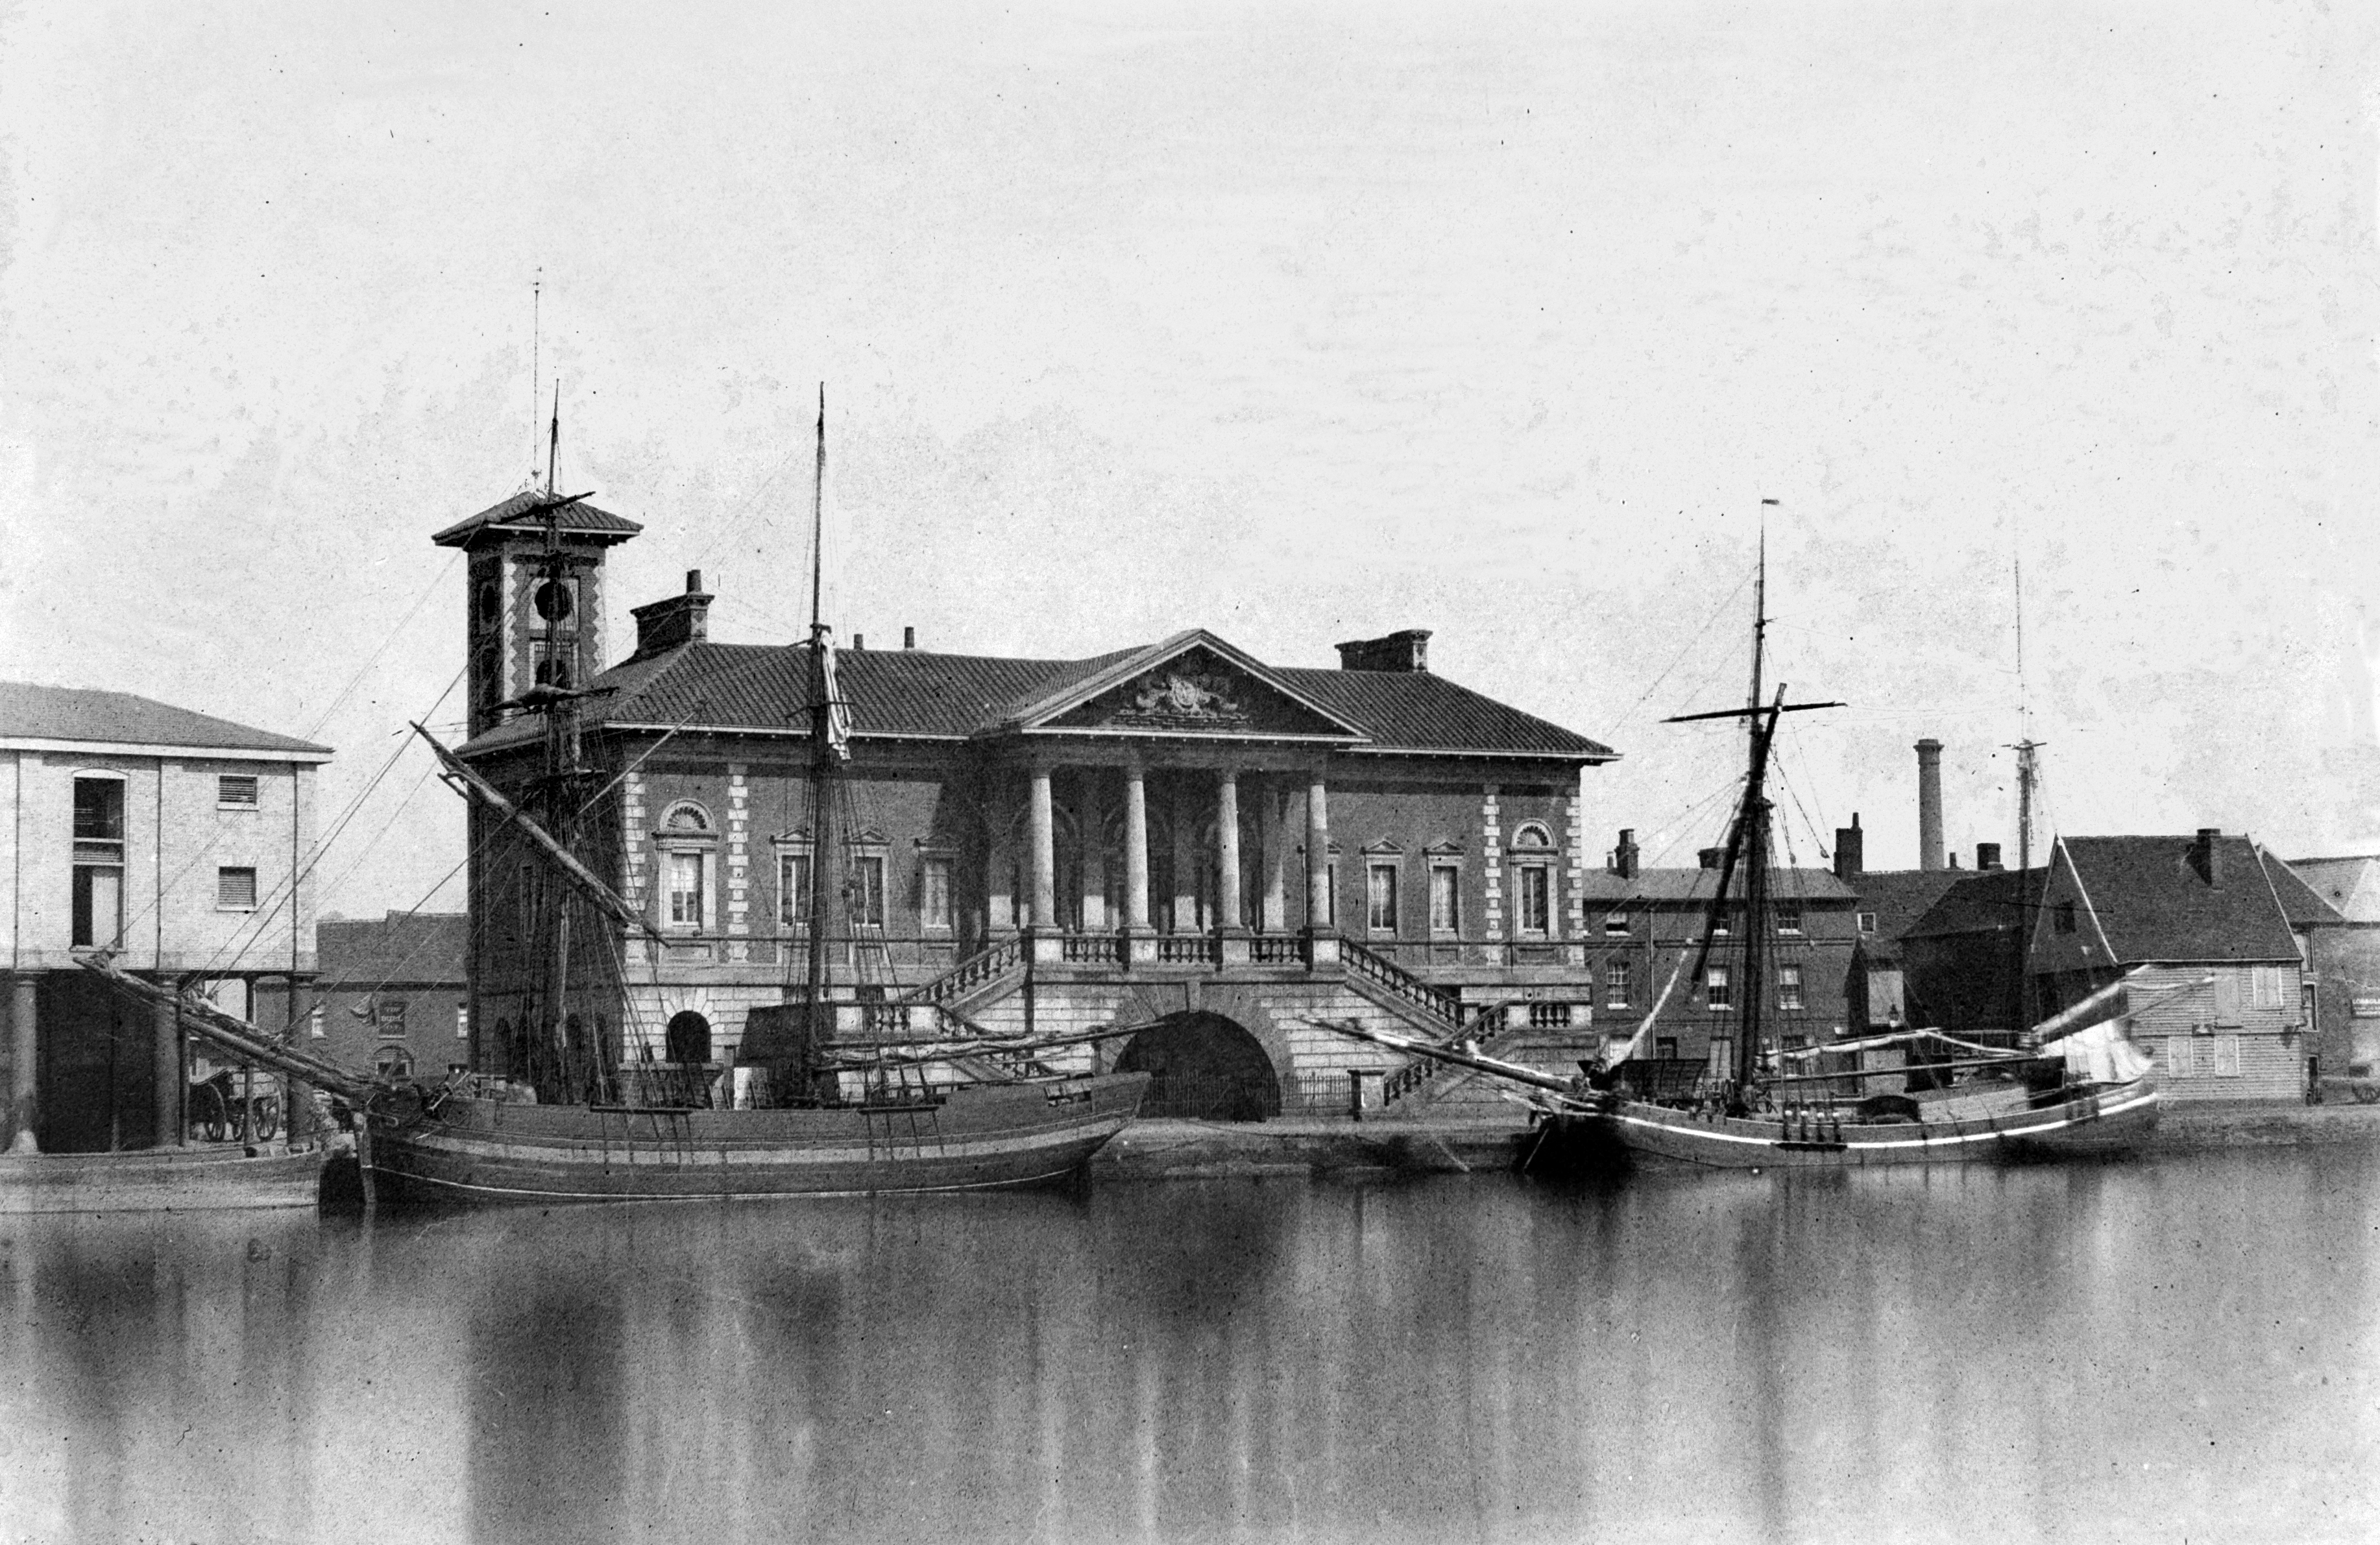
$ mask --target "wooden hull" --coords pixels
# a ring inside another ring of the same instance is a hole
[[[1593,1173],[1645,1158],[1730,1169],[1836,1168],[2051,1159],[2118,1152],[2134,1147],[2155,1128],[2158,1114],[2158,1093],[2145,1079],[2033,1109],[2014,1102],[2006,1110],[1956,1119],[1862,1125],[1829,1122],[1707,1116],[1651,1104],[1623,1101],[1603,1112],[1547,1117],[1530,1167]]]
[[[455,1096],[413,1125],[371,1133],[369,1162],[379,1198],[389,1200],[528,1204],[920,1192],[1024,1186],[1068,1175],[1134,1117],[1148,1082],[1146,1074],[1121,1074],[1059,1081],[961,1088],[931,1103],[812,1109],[708,1111],[511,1104]]]
[[[266,1152],[250,1158],[236,1146],[139,1150],[120,1153],[0,1156],[0,1213],[208,1210],[259,1208],[312,1207],[324,1156],[316,1150]]]

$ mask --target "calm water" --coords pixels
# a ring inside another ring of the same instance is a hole
[[[0,1220],[0,1535],[11,1540],[1200,1539],[2358,1539],[2380,1537],[2380,1153],[2305,1150],[2059,1169],[1836,1176],[1678,1174],[1585,1195],[1497,1176],[1368,1185],[1267,1181],[1107,1186],[1087,1195],[520,1213],[329,1225],[307,1216]]]

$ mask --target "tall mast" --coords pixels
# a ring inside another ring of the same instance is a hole
[[[820,383],[814,473],[812,612],[810,630],[811,762],[810,766],[811,844],[809,931],[808,943],[808,1044],[814,1055],[832,1037],[833,1026],[827,995],[830,983],[827,955],[834,934],[832,908],[839,889],[834,878],[836,847],[833,833],[835,752],[832,740],[833,675],[830,663],[831,642],[822,617],[822,491],[826,459],[824,390]]]
[[[2018,1023],[2013,1028],[2022,1034],[2033,1022],[2031,985],[2026,965],[2034,915],[2031,856],[2034,806],[2038,775],[2037,752],[2042,744],[2031,737],[2024,663],[2023,614],[2022,598],[2022,552],[2012,555],[2012,575],[2015,612],[2015,647],[2019,692],[2020,740],[2016,745],[2020,797],[2018,842],[2019,863],[2017,924],[2011,955]]]
[[[577,770],[577,730],[574,698],[553,695],[544,704],[547,736],[547,812],[549,831],[565,851],[575,851],[575,815],[571,776]],[[570,937],[569,897],[558,885],[552,889],[554,925],[544,994],[545,1043],[552,1051],[565,1099],[577,1094],[565,1009]],[[531,596],[532,608],[542,604],[555,614],[548,618],[548,687],[561,687],[552,665],[566,566],[559,539],[560,502],[554,497],[559,431],[559,383],[557,379],[551,421],[544,504],[544,550],[539,590]]]

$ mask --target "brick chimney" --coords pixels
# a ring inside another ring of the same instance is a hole
[[[684,594],[632,609],[638,630],[636,655],[640,657],[690,642],[703,642],[707,638],[707,610],[714,596],[702,590],[702,577],[699,569],[686,572],[686,590]]]
[[[1978,843],[1975,851],[1975,869],[1979,871],[1995,871],[2003,870],[2001,845],[1995,843]]]
[[[1855,882],[1864,874],[1864,833],[1861,827],[1859,814],[1854,812],[1852,826],[1836,829],[1835,837],[1834,872],[1837,878],[1848,884]]]
[[[1638,875],[1640,855],[1633,829],[1621,829],[1612,857],[1611,871],[1622,879],[1633,879]]]
[[[2197,830],[2191,852],[2190,860],[2192,869],[2210,888],[2221,888],[2223,882],[2219,845],[2220,828],[2202,828]]]
[[[1427,629],[1406,629],[1377,639],[1342,642],[1335,645],[1340,654],[1342,670],[1402,674],[1427,673],[1427,643],[1432,633]]]
[[[1940,770],[1941,742],[1929,736],[1915,743],[1919,770],[1918,801],[1920,832],[1920,869],[1926,871],[1945,869]]]

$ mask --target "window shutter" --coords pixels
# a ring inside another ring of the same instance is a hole
[[[2220,1036],[2214,1039],[2214,1072],[2216,1076],[2237,1077],[2240,1074],[2240,1038],[2236,1036]]]
[[[2219,1025],[2237,1025],[2240,1019],[2240,971],[2236,968],[2216,967],[2214,984],[2214,1022]]]
[[[2167,1071],[2168,1077],[2177,1078],[2194,1075],[2192,1041],[2186,1037],[2170,1037],[2165,1040]]]

